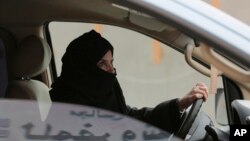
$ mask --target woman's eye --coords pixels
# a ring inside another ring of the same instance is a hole
[[[99,68],[100,67],[103,67],[105,65],[103,64],[105,63],[102,62],[98,63]]]

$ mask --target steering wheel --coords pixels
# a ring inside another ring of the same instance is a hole
[[[174,135],[182,139],[185,139],[186,136],[193,123],[199,112],[203,102],[203,99],[199,99],[195,101],[192,106],[190,110],[187,115],[183,117],[182,122],[179,127],[180,127],[175,133],[174,131]]]

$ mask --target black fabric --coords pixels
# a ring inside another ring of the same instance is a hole
[[[104,71],[100,69],[96,66],[97,62],[101,59],[108,50],[112,50],[110,51],[113,52],[113,47],[106,39],[102,38],[100,34],[93,30],[87,33],[86,33],[72,41],[69,45],[62,59],[62,70],[61,75],[55,82],[52,86],[53,89],[50,91],[52,100],[66,102],[70,103],[83,104],[98,107],[102,107],[108,109],[108,107],[111,107],[113,111],[119,112],[120,109],[118,109],[119,106],[116,101],[116,97],[113,91],[114,84],[117,83],[115,75]]]
[[[146,108],[138,109],[127,106],[124,98],[123,93],[115,74],[109,73],[102,70],[97,67],[97,63],[105,54],[109,50],[111,50],[113,55],[113,47],[106,39],[102,38],[100,34],[93,30],[89,32],[84,34],[71,42],[68,47],[62,59],[63,64],[61,74],[52,85],[50,93],[52,101],[62,102],[92,106],[109,110],[123,114],[128,115],[137,119],[147,122],[172,133],[180,117],[179,111],[176,103],[177,99],[172,100],[164,102],[160,104],[154,108]]]

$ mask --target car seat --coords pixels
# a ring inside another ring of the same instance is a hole
[[[51,51],[46,41],[41,38],[34,35],[29,35],[22,40],[18,48],[11,67],[12,68],[12,72],[15,78],[13,81],[9,82],[7,89],[6,98],[17,99],[22,99],[37,100],[42,120],[45,120],[52,102],[51,101],[49,93],[49,87],[42,82],[37,80],[34,80],[31,78],[40,74],[45,71],[49,64],[51,59]]]

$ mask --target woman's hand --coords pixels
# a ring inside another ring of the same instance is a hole
[[[203,98],[205,102],[206,101],[208,97],[208,89],[206,85],[204,83],[200,82],[201,83],[197,83],[195,87],[193,87],[191,91],[183,97],[178,100],[178,102],[179,110],[182,111],[191,105],[196,99],[200,99]]]

